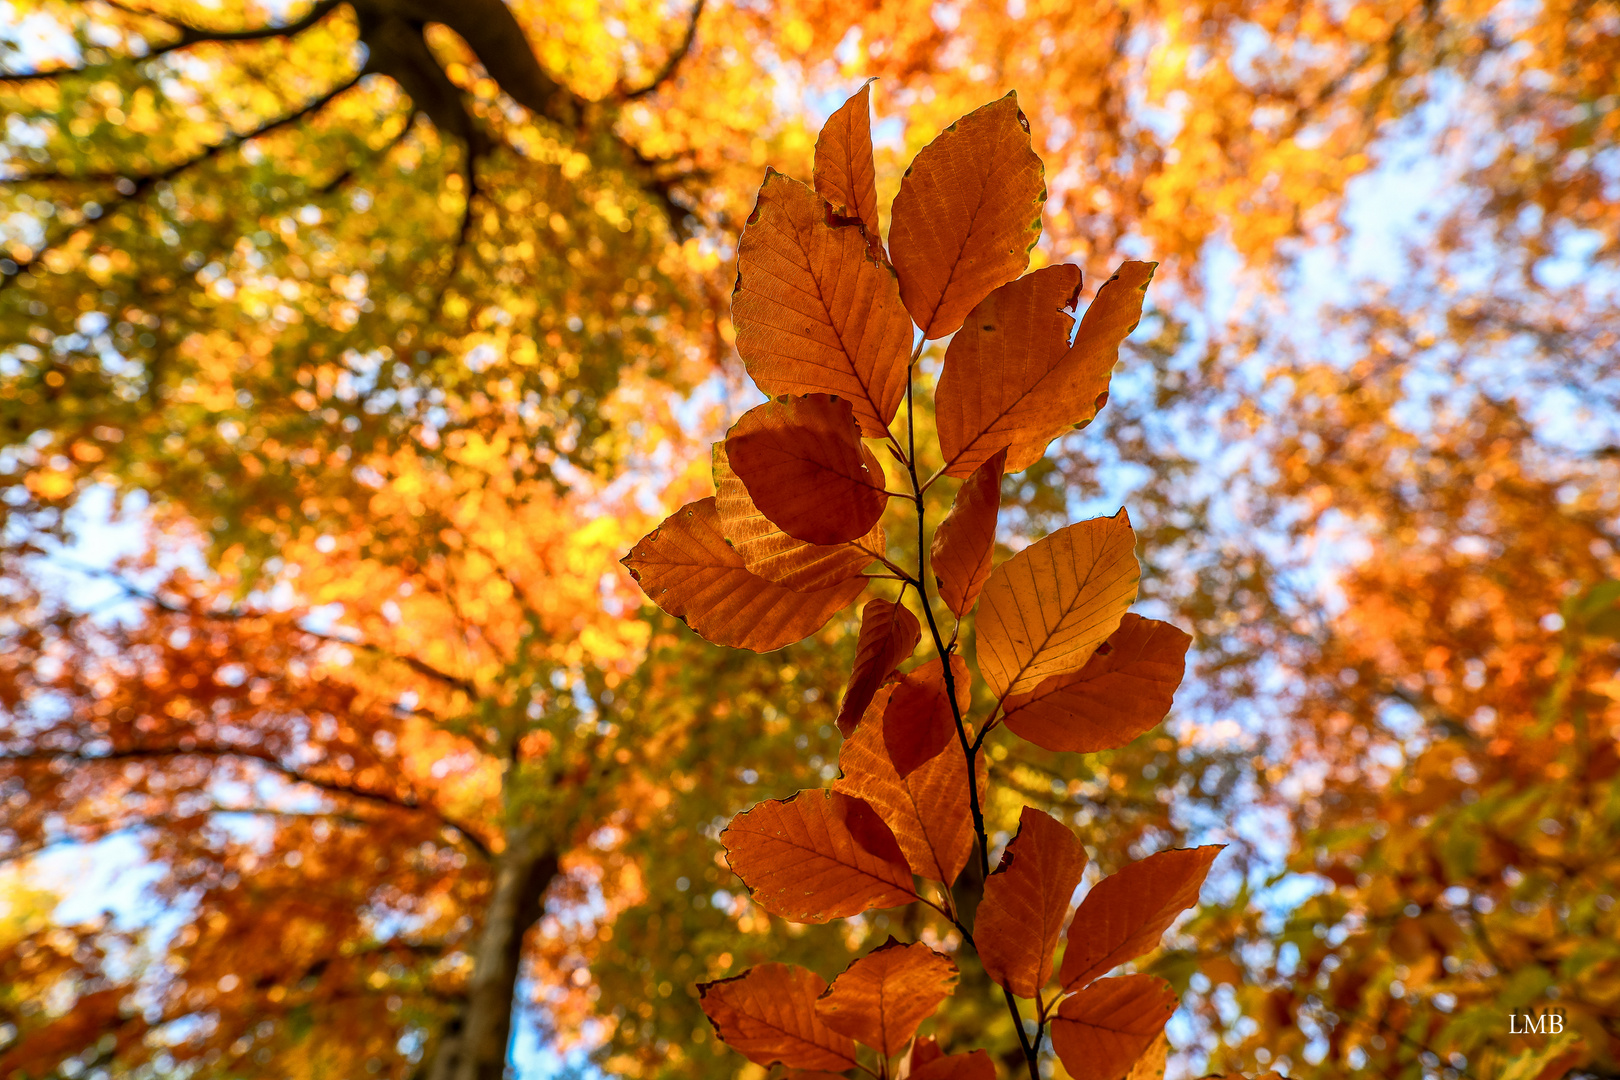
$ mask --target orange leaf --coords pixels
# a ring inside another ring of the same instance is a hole
[[[1006,458],[1004,449],[994,454],[974,471],[958,490],[951,510],[936,530],[930,550],[930,560],[941,599],[958,618],[964,617],[973,606],[990,573],[1000,498],[1000,485]]]
[[[1018,277],[1028,265],[1028,253],[1039,237],[1046,192],[1043,163],[1031,148],[1029,126],[1013,92],[959,119],[919,153],[905,174],[891,214],[890,250],[907,310],[929,340],[956,332],[969,312],[995,287]]]
[[[829,117],[816,142],[813,182],[815,190],[839,216],[857,219],[865,226],[869,241],[878,241],[879,229],[870,118],[870,84],[870,80]]]
[[[765,653],[807,637],[860,594],[866,584],[862,577],[812,592],[794,592],[750,572],[722,536],[713,497],[689,504],[672,515],[620,560],[651,600],[711,642]]]
[[[1167,850],[1131,864],[1099,882],[1088,893],[1072,921],[1067,936],[1068,944],[1058,976],[1065,990],[1076,989],[1156,947],[1163,933],[1180,913],[1197,902],[1200,887],[1222,845],[1209,845],[1196,848]]]
[[[723,535],[751,572],[794,591],[809,592],[844,583],[856,577],[887,548],[882,524],[875,525],[866,537],[839,545],[813,545],[786,535],[756,508],[742,482],[731,469],[723,441],[713,444],[713,472],[716,489],[716,507]]]
[[[974,940],[988,977],[1023,998],[1035,998],[1051,977],[1054,951],[1074,892],[1080,883],[1088,859],[1083,845],[1065,824],[1028,805],[1023,809],[1018,833],[1008,845],[999,865],[985,883],[983,898],[975,917]]]
[[[1080,410],[1075,388],[1064,375],[1073,318],[1068,312],[1078,298],[1082,278],[1078,266],[1063,264],[1044,267],[994,290],[973,309],[947,350],[936,393],[937,426],[948,475],[967,476],[999,450],[1009,449],[1006,471],[1020,471],[1040,458],[1052,436],[1065,426],[1062,418]]]
[[[956,736],[955,719],[946,690],[943,664],[937,658],[904,674],[898,681],[883,712],[883,734],[885,748],[898,776],[905,777],[939,754]],[[964,660],[954,652],[950,658],[958,710],[965,714],[971,704],[971,675]]]
[[[1114,632],[1136,595],[1140,572],[1134,553],[1135,538],[1124,510],[1112,517],[1092,519],[1063,528],[1034,543],[993,570],[983,592],[976,623],[977,657],[981,675],[998,698],[1032,691],[1046,678],[1082,669],[1098,646]]]
[[[739,244],[739,272],[731,303],[737,350],[752,378],[766,394],[831,393],[851,401],[864,434],[883,438],[905,392],[914,330],[901,299],[894,269],[870,255],[865,227],[828,223],[824,200],[804,184],[770,170]]]
[[[842,774],[834,783],[832,790],[867,800],[889,826],[914,873],[950,886],[966,864],[975,842],[968,797],[966,759],[959,747],[950,746],[902,780],[886,754],[883,730],[887,720],[879,721],[896,687],[892,684],[880,689],[866,718],[844,743],[838,759]],[[981,774],[986,767],[982,755],[979,760]]]
[[[995,1080],[995,1070],[987,1052],[981,1049],[964,1054],[945,1055],[938,1047],[934,1038],[916,1039],[908,1059],[907,1080]]]
[[[767,1067],[779,1062],[794,1069],[846,1070],[856,1064],[854,1041],[828,1027],[816,1014],[815,1003],[828,984],[813,972],[796,966],[768,962],[738,976],[698,985],[700,1003],[720,1039],[754,1062]]]
[[[1126,1080],[1163,1080],[1166,1072],[1169,1049],[1169,1044],[1165,1034],[1161,1031],[1133,1066],[1127,1076]]]
[[[817,1016],[830,1028],[876,1050],[885,1060],[900,1051],[918,1028],[953,991],[959,975],[954,961],[920,943],[904,944],[891,937],[886,943],[854,962],[836,979],[815,1005]]]
[[[1137,974],[1101,980],[1063,1001],[1051,1023],[1052,1047],[1070,1074],[1101,1080],[1121,1080],[1149,1048],[1177,1007],[1177,997],[1168,983],[1154,976]]]
[[[799,922],[820,923],[861,913],[875,907],[893,907],[916,900],[907,866],[875,855],[857,842],[845,823],[848,795],[818,790],[801,791],[785,800],[769,800],[735,817],[720,836],[732,869],[747,885],[756,903],[769,912]]]
[[[1031,693],[1009,696],[1005,702],[1007,728],[1020,736],[1048,750],[1088,753],[1125,746],[1165,718],[1184,673],[1186,653],[1192,638],[1174,625],[1126,613],[1118,629],[1078,672],[1046,678]]]
[[[1140,319],[1145,289],[1156,264],[1128,262],[1104,285],[1087,311],[1073,346],[1067,341],[1074,321],[1064,309],[1074,305],[1081,281],[1078,268],[1067,265],[1048,266],[997,289],[975,308],[948,348],[936,395],[939,437],[948,475],[967,476],[999,449],[1008,448],[1005,472],[1018,473],[1042,458],[1050,442],[1072,427],[1088,424],[1104,403],[1121,342],[1134,330]]]
[[[873,807],[863,799],[851,797],[842,800],[840,804],[840,814],[842,821],[858,845],[881,860],[905,866],[907,861],[892,830]]]
[[[837,726],[847,736],[860,721],[878,688],[900,664],[911,656],[921,639],[921,627],[916,617],[902,605],[882,599],[874,599],[865,604],[852,674],[837,716]]]
[[[731,428],[726,440],[726,456],[758,510],[790,536],[813,544],[836,544],[859,539],[878,523],[887,502],[884,471],[873,452],[862,444],[849,401],[824,393],[795,397],[783,396],[751,409]]]

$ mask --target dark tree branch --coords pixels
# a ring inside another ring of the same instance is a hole
[[[672,78],[691,51],[700,18],[705,6],[705,0],[697,0],[691,13],[682,42],[669,56],[665,63],[646,85],[632,90],[621,85],[615,93],[620,101],[633,101],[653,93]]]
[[[264,123],[248,132],[234,135],[206,147],[197,155],[161,170],[138,177],[115,177],[120,184],[116,197],[103,207],[103,211],[138,200],[158,184],[172,180],[188,170],[214,159],[226,151],[317,114],[338,97],[356,85],[362,76],[358,74],[296,110]],[[78,229],[91,226],[75,224],[46,239],[40,248],[8,274],[0,275],[0,291],[23,273],[31,270]],[[93,179],[110,179],[112,174],[91,174],[82,178],[54,172],[46,174],[27,174],[0,180],[4,184],[24,183],[36,180]]]
[[[159,747],[131,747],[97,754],[45,750],[0,754],[0,764],[17,764],[67,762],[85,766],[118,761],[183,758],[187,757],[230,758],[253,761],[291,780],[326,792],[396,809],[429,814],[487,860],[493,857],[491,850],[469,827],[449,817],[430,803],[422,802],[412,793],[398,796],[333,779],[312,776],[284,762],[271,753],[243,747],[195,747],[163,746]]]
[[[130,8],[110,0],[103,0],[111,6],[130,15],[157,20],[180,34],[176,40],[158,46],[143,56],[127,58],[140,64],[202,44],[217,43],[252,42],[294,36],[314,26],[348,0],[320,0],[302,17],[290,23],[244,30],[215,30],[193,25],[162,14]],[[44,80],[90,73],[108,68],[110,63],[40,71],[0,73],[0,84]]]

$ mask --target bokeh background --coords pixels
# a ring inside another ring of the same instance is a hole
[[[708,492],[707,442],[757,398],[735,358],[727,309],[736,241],[767,165],[806,179],[820,122],[870,76],[884,214],[909,158],[956,117],[1015,89],[1046,164],[1050,197],[1035,261],[1080,264],[1088,298],[1123,257],[1158,260],[1148,315],[1124,351],[1102,416],[1004,486],[1003,554],[1055,524],[1127,506],[1142,540],[1143,610],[1194,633],[1193,663],[1169,721],[1123,750],[1083,758],[994,741],[992,822],[1004,842],[1025,799],[1073,822],[1102,873],[1164,846],[1228,842],[1201,906],[1148,965],[1180,990],[1170,1076],[1274,1069],[1287,1076],[1527,1080],[1620,1076],[1620,431],[1620,7],[1611,0],[1112,0],[710,0],[698,8],[652,0],[320,0],[6,0],[0,17],[0,1077],[431,1077],[477,991],[469,977],[505,872],[520,898],[509,994],[515,1076],[763,1077],[710,1036],[693,984],[778,958],[833,974],[908,917],[902,912],[793,928],[751,906],[713,837],[745,805],[832,777],[853,624],[768,657],[712,648],[643,603],[615,560],[669,509]],[[935,1027],[1015,1050],[1008,1017],[960,994]],[[1562,1013],[1562,1035],[1509,1034],[1512,1014]]]

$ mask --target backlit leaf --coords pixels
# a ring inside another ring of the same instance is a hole
[[[870,116],[870,84],[870,80],[830,116],[816,142],[813,187],[838,216],[858,219],[865,226],[869,240],[874,241],[879,237],[879,227]]]
[[[888,758],[882,730],[886,722],[880,719],[896,686],[892,684],[880,689],[865,719],[843,745],[838,759],[842,774],[834,783],[832,790],[867,800],[890,827],[915,874],[950,885],[967,863],[975,843],[968,796],[966,758],[957,745],[951,745],[902,780]],[[986,758],[979,756],[981,791]]]
[[[885,536],[881,523],[857,540],[835,545],[814,545],[790,537],[762,514],[748,495],[746,488],[729,465],[723,441],[713,444],[713,473],[716,489],[715,504],[723,536],[742,559],[746,568],[767,580],[796,591],[810,592],[845,583],[858,575],[885,550]]]
[[[893,206],[889,245],[905,306],[928,340],[955,333],[968,313],[994,288],[1021,275],[1028,265],[1028,251],[1039,238],[1046,193],[1043,163],[1031,148],[1028,121],[1019,108],[1015,94],[1011,93],[959,119],[919,153],[904,177]]]
[[[992,455],[972,473],[957,492],[952,508],[937,528],[931,546],[929,560],[942,601],[960,619],[971,610],[990,574],[1000,499],[1000,485],[1006,459],[1004,448]]]
[[[1035,542],[993,570],[982,595],[977,618],[977,657],[981,675],[998,698],[1032,691],[1046,678],[1082,669],[1098,646],[1114,632],[1136,595],[1140,572],[1134,553],[1135,536],[1124,510],[1112,517],[1092,519],[1063,528]]]
[[[860,594],[866,582],[858,577],[830,587],[808,592],[795,592],[751,573],[721,534],[713,497],[685,505],[633,548],[621,561],[651,600],[711,642],[764,653],[808,637]]]
[[[827,1026],[816,1014],[815,1003],[828,985],[814,972],[793,965],[766,963],[732,978],[698,984],[700,1003],[720,1039],[756,1063],[768,1067],[777,1063],[800,1069],[843,1070],[854,1067],[856,1055],[853,1040]]]
[[[860,721],[878,688],[914,651],[921,639],[921,626],[915,616],[902,605],[883,599],[873,599],[864,606],[853,669],[837,718],[838,726],[847,736]]]
[[[955,715],[952,711],[944,680],[944,665],[936,658],[902,675],[893,688],[883,713],[883,740],[890,760],[899,776],[906,777],[937,755],[956,739]],[[950,658],[958,709],[965,716],[971,703],[971,675],[964,660],[954,652]]]
[[[1051,977],[1054,951],[1075,889],[1079,886],[1087,861],[1085,848],[1067,825],[1028,805],[1022,811],[1018,833],[1008,845],[999,865],[987,880],[974,923],[974,940],[986,973],[993,980],[1023,998],[1035,998]]]
[[[874,454],[863,444],[849,401],[827,394],[810,394],[797,397],[780,397],[749,410],[731,429],[725,442],[729,465],[743,483],[756,508],[791,537],[813,544],[837,544],[863,537],[877,524],[887,503],[884,470]]]
[[[1180,913],[1197,902],[1200,887],[1222,845],[1209,845],[1196,848],[1167,850],[1131,864],[1097,883],[1085,898],[1070,925],[1067,937],[1068,945],[1059,970],[1059,980],[1066,990],[1078,989],[1117,966],[1155,948],[1164,932]]]
[[[948,348],[937,392],[938,429],[948,475],[967,476],[998,449],[1008,448],[1005,471],[1019,473],[1041,459],[1051,441],[1073,427],[1089,423],[1105,401],[1120,344],[1138,325],[1146,287],[1156,264],[1127,261],[1102,288],[1086,312],[1072,348],[1067,340],[1074,321],[1064,309],[1074,305],[1081,281],[1078,268],[1066,265],[1046,267],[997,289],[975,308]]]
[[[1159,723],[1168,711],[1184,673],[1186,653],[1192,638],[1174,625],[1126,613],[1116,631],[1079,671],[1046,678],[1031,693],[1008,696],[1004,723],[1015,734],[1049,750],[1088,753],[1124,746]]]
[[[1155,976],[1136,974],[1100,980],[1062,1002],[1050,1024],[1053,1049],[1071,1074],[1105,1080],[1122,1080],[1151,1046],[1175,1010],[1178,998],[1169,984]]]
[[[908,867],[873,854],[855,840],[845,823],[848,795],[817,789],[799,792],[785,800],[767,800],[734,818],[720,836],[732,868],[749,888],[755,902],[770,913],[801,922],[818,923],[854,915],[875,907],[891,907],[916,900]]]
[[[871,255],[865,228],[852,224],[829,224],[824,199],[802,183],[770,171],[739,244],[739,272],[731,303],[737,350],[754,381],[767,395],[833,393],[851,402],[865,436],[883,437],[904,395],[914,331],[902,301],[894,270]]]
[[[995,1080],[997,1074],[987,1051],[980,1049],[967,1053],[947,1055],[936,1053],[920,1063],[916,1054],[912,1056],[912,1067],[907,1080]]]
[[[875,1049],[884,1058],[892,1057],[906,1045],[921,1024],[954,989],[959,975],[953,960],[921,943],[904,944],[890,937],[886,943],[854,962],[836,978],[815,1006],[818,1017],[829,1027]]]

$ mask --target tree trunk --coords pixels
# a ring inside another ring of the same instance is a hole
[[[528,840],[514,838],[497,861],[494,889],[478,944],[465,1005],[457,1022],[453,1021],[442,1035],[430,1076],[434,1080],[501,1080],[505,1075],[523,943],[527,932],[542,916],[544,893],[559,869],[556,853],[535,851]]]

